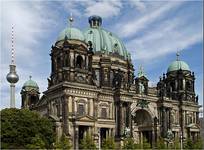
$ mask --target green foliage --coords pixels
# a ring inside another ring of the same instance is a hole
[[[134,138],[128,138],[124,140],[123,150],[124,149],[140,149],[141,147],[141,145],[140,144],[136,144],[133,139]]]
[[[196,141],[194,145],[194,149],[203,149],[203,140],[200,136]]]
[[[188,137],[184,145],[184,149],[203,149],[203,140],[199,137],[197,140],[193,141],[189,138]]]
[[[16,149],[23,148],[21,149],[30,148],[50,148],[50,147],[55,140],[55,135],[53,131],[53,126],[52,122],[48,119],[44,117],[42,117],[36,112],[31,111],[26,109],[20,109],[13,108],[9,109],[5,109],[1,110],[1,144],[2,148],[11,149]]]
[[[108,149],[115,149],[115,143],[113,138],[109,137],[105,139],[104,139],[102,143],[102,149],[105,149],[103,150]]]
[[[180,149],[180,143],[179,138],[175,138],[174,144],[173,148],[174,146],[174,149]]]
[[[40,149],[45,148],[45,144],[43,140],[41,139],[39,135],[36,135],[36,136],[32,138],[31,143],[33,144],[27,144],[25,147],[28,149]]]
[[[184,144],[184,149],[193,149],[193,143],[191,139],[189,138],[187,138],[185,143]]]
[[[81,140],[79,145],[79,149],[96,149],[96,146],[93,139],[90,135],[86,135],[86,137],[85,137]]]
[[[65,150],[70,149],[72,148],[72,147],[68,138],[63,134],[59,142],[56,143],[55,148],[58,149],[67,149]]]
[[[143,146],[142,144],[143,149],[151,149],[151,145],[147,140],[145,137],[143,140]]]
[[[160,137],[157,141],[157,143],[156,146],[157,144],[157,149],[166,149],[167,147],[163,138]]]

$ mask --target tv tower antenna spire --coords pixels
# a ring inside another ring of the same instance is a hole
[[[10,83],[10,106],[11,108],[15,108],[15,83],[17,83],[19,79],[19,77],[16,72],[15,57],[14,40],[14,26],[12,26],[11,37],[11,64],[9,65],[10,71],[7,75],[7,77],[6,77],[8,82]]]

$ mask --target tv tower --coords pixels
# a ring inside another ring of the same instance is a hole
[[[17,83],[19,79],[19,77],[16,72],[15,58],[14,53],[15,52],[14,45],[14,28],[12,25],[11,41],[11,51],[12,49],[11,54],[11,64],[9,65],[10,71],[7,75],[7,77],[6,77],[8,82],[10,83],[10,108],[15,108],[15,83]]]

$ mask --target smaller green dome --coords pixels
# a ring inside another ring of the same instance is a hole
[[[57,41],[60,41],[66,39],[64,38],[71,39],[72,39],[84,41],[84,36],[82,32],[78,29],[77,28],[73,28],[67,27],[69,28],[65,28],[59,35],[57,39]]]
[[[174,61],[170,64],[168,68],[167,73],[172,71],[181,70],[179,69],[183,70],[190,71],[190,69],[187,63],[183,61],[177,60],[175,61]]]
[[[39,89],[39,87],[35,81],[31,80],[31,76],[30,75],[30,79],[24,83],[23,88],[30,88]]]

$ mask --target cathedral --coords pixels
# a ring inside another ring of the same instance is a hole
[[[41,97],[38,85],[31,78],[25,82],[21,90],[22,102],[22,108],[27,108],[38,112],[44,116],[49,117],[55,124],[55,129],[58,141],[63,134],[67,136],[70,140],[74,149],[78,149],[80,142],[86,135],[90,135],[94,140],[95,144],[100,148],[102,141],[108,137],[113,137],[120,147],[126,137],[132,137],[136,143],[142,143],[145,138],[153,147],[160,136],[168,140],[179,139],[184,140],[188,138],[195,139],[200,135],[199,118],[199,110],[198,97],[195,93],[195,76],[187,63],[179,59],[179,55],[167,68],[167,72],[161,76],[155,87],[148,87],[149,80],[141,67],[136,75],[134,75],[134,67],[132,63],[130,54],[121,40],[113,33],[107,30],[102,27],[102,18],[99,16],[90,16],[88,19],[89,27],[83,31],[72,26],[73,18],[69,19],[70,25],[63,30],[59,35],[56,41],[51,47],[50,58],[51,56],[51,73],[48,79],[48,87]]]

